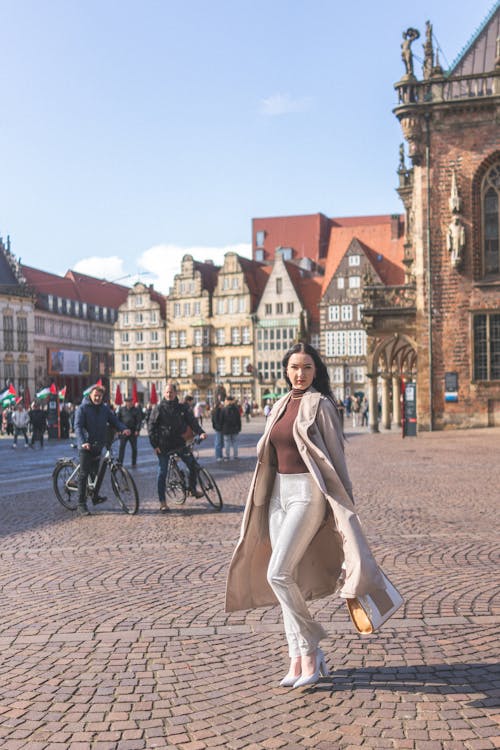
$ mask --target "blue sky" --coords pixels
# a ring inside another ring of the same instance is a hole
[[[128,284],[140,278],[166,292],[184,252],[219,262],[228,249],[249,255],[252,217],[316,213],[339,216],[402,212],[402,206],[395,191],[401,130],[392,112],[396,103],[393,85],[405,72],[399,51],[403,30],[413,25],[423,35],[413,46],[415,56],[421,58],[426,19],[431,20],[443,67],[450,65],[493,6],[494,0],[468,0],[457,6],[455,0],[423,0],[410,6],[397,0],[349,3],[338,0],[59,0],[0,0],[0,27],[2,31],[0,158],[0,235],[11,235],[12,250],[24,263],[62,275],[69,267]],[[421,64],[415,60],[415,73],[421,78]]]

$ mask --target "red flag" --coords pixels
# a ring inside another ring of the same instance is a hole
[[[150,403],[154,405],[158,403],[158,397],[154,381],[151,386],[150,397]]]
[[[138,401],[137,386],[135,381],[134,381],[132,389],[132,400],[134,404],[135,405]]]
[[[28,387],[26,387],[24,392],[24,396],[25,408],[27,409],[30,407],[31,403],[31,399],[30,392]]]
[[[49,389],[51,394],[57,394],[57,388],[54,382],[51,384]]]
[[[119,406],[123,404],[123,398],[121,392],[120,385],[118,384],[117,383],[115,397],[114,401],[115,405]]]

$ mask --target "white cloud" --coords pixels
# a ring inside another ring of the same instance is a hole
[[[225,253],[232,251],[244,257],[251,258],[251,244],[242,243],[221,247],[198,246],[186,247],[169,244],[161,244],[153,246],[141,254],[137,261],[139,269],[149,272],[143,281],[153,284],[155,288],[166,295],[173,283],[174,276],[181,271],[181,261],[184,255],[188,254],[198,261],[212,260],[215,265],[222,265]]]
[[[291,95],[278,92],[260,101],[260,113],[267,116],[278,116],[291,113],[302,112],[310,108],[312,100],[310,97],[294,98]]]
[[[109,281],[123,282],[126,286],[128,282],[124,280],[129,277],[125,269],[125,263],[123,259],[117,256],[100,257],[96,256],[82,259],[74,265],[74,270],[84,274],[98,278],[104,278]]]

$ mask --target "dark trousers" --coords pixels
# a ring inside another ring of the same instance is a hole
[[[158,460],[159,464],[158,468],[157,483],[158,495],[160,503],[165,503],[165,495],[166,481],[170,455],[167,452],[158,454]],[[196,481],[196,462],[190,450],[185,450],[187,451],[179,450],[179,455],[188,468],[189,472],[189,491],[195,491],[197,482]]]
[[[135,466],[137,462],[137,435],[132,433],[128,436],[124,436],[120,437],[120,443],[119,454],[118,458],[119,462],[123,464],[124,460],[126,444],[128,440],[131,446],[132,458],[132,466]]]
[[[44,440],[44,430],[40,428],[33,428],[33,430],[31,438],[31,445],[33,448],[35,441],[39,441],[40,443],[41,448],[43,448]]]
[[[87,480],[90,474],[91,479],[94,480],[98,472],[100,460],[100,453],[98,454],[93,453],[89,450],[80,449],[79,454],[80,468],[78,484],[79,496],[78,503],[80,507],[87,507],[86,502]],[[94,496],[98,496],[98,487],[96,487],[94,491]]]

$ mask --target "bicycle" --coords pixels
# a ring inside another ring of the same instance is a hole
[[[182,456],[182,451],[188,450],[192,453],[196,470],[197,480],[203,494],[212,507],[220,511],[223,506],[222,496],[217,484],[210,472],[199,464],[192,451],[192,444],[187,446],[181,451],[170,451],[168,464],[165,490],[168,498],[178,505],[184,504],[189,491],[189,482],[188,475],[184,469],[178,463],[183,461]],[[197,436],[192,443],[197,445],[201,442]]]
[[[89,474],[87,485],[87,496],[96,505],[99,501],[95,492],[96,488],[100,488],[106,472],[109,466],[112,490],[123,511],[132,515],[137,513],[139,506],[139,496],[137,488],[131,474],[118,461],[113,455],[110,446],[101,459],[97,475],[92,479]],[[72,458],[62,458],[57,461],[52,474],[53,486],[57,499],[66,508],[72,511],[76,511],[78,506],[78,485],[80,464]]]

